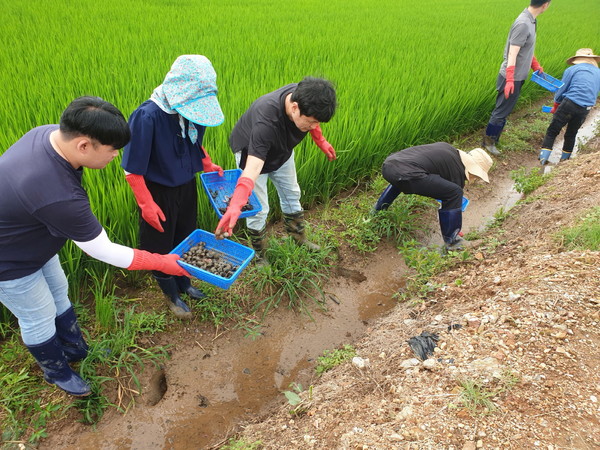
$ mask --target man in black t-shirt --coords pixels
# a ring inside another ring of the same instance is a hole
[[[439,200],[443,203],[439,211],[439,221],[445,250],[459,250],[463,248],[463,242],[459,235],[462,227],[462,202],[465,180],[471,181],[474,176],[489,183],[488,172],[493,163],[492,159],[483,149],[477,148],[467,153],[457,149],[444,141],[430,144],[411,147],[392,154],[385,159],[382,169],[382,175],[390,184],[382,193],[375,206],[376,211],[387,209],[400,193],[409,194],[416,194]]]
[[[317,245],[307,240],[304,231],[304,221],[303,212],[300,202],[301,191],[298,185],[294,157],[294,149],[309,132],[314,141],[332,162],[336,157],[335,150],[323,137],[320,127],[320,122],[328,122],[334,114],[336,107],[336,96],[334,87],[328,80],[308,77],[296,84],[290,84],[257,99],[237,122],[230,136],[230,145],[235,155],[238,166],[243,170],[227,210],[217,227],[215,233],[219,238],[231,234],[241,211],[253,189],[263,209],[256,216],[247,218],[247,225],[252,244],[257,252],[259,263],[265,263],[264,255],[266,232],[266,222],[269,210],[267,191],[267,179],[271,180],[277,189],[284,218],[286,229],[297,242],[314,250],[320,249]]]

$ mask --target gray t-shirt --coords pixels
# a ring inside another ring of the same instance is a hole
[[[511,45],[515,45],[521,47],[517,57],[514,78],[515,81],[522,81],[527,79],[534,53],[536,38],[536,20],[526,8],[517,18],[514,22],[510,30],[504,51],[504,59],[500,69],[500,74],[506,77],[506,71],[509,49]]]

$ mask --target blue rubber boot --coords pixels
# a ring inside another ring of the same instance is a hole
[[[379,198],[375,205],[374,210],[377,211],[383,210],[387,210],[389,207],[398,196],[402,192],[398,188],[390,184],[382,193]]]
[[[202,291],[192,286],[190,278],[185,276],[174,276],[178,287],[179,292],[188,295],[191,299],[199,300],[204,298],[207,296]]]
[[[446,251],[464,250],[464,240],[458,235],[462,227],[462,212],[460,208],[455,209],[448,210],[438,209],[440,228]]]
[[[155,276],[156,281],[163,292],[167,297],[169,301],[168,304],[170,309],[176,317],[187,320],[192,319],[193,315],[189,307],[180,297],[179,289],[175,277],[171,276],[167,277],[163,277]]]
[[[57,338],[62,348],[64,354],[68,362],[75,362],[80,361],[86,357],[88,352],[88,345],[85,340],[78,324],[76,315],[72,306],[55,319],[56,331]]]
[[[562,151],[561,158],[560,157],[560,162],[564,161],[569,160],[572,154],[572,152]]]
[[[541,148],[538,158],[540,162],[541,166],[547,164],[549,159],[552,152],[552,149]]]
[[[44,378],[47,382],[55,385],[69,394],[75,396],[88,396],[91,392],[91,388],[77,373],[72,370],[67,361],[56,335],[42,344],[28,345],[27,347],[38,363],[44,374]]]

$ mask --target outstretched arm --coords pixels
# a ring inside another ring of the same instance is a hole
[[[163,255],[135,249],[114,243],[109,239],[104,228],[96,238],[85,242],[73,241],[79,248],[91,257],[112,265],[130,270],[155,270],[172,275],[183,276],[190,276],[176,261],[180,258],[178,254],[169,254]]]

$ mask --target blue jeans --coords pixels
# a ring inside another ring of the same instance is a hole
[[[56,334],[55,318],[67,310],[71,305],[68,295],[68,284],[57,254],[39,270],[30,275],[17,279],[5,281],[0,281],[0,302],[10,310],[17,318],[25,345],[34,345],[46,342]]]
[[[294,152],[290,157],[278,170],[265,174],[260,174],[256,181],[253,192],[257,197],[263,209],[257,215],[246,218],[246,224],[249,229],[256,231],[260,231],[265,227],[269,211],[269,206],[267,184],[268,178],[273,183],[278,193],[281,209],[284,214],[291,214],[303,211],[300,201],[301,190],[298,184],[294,158]],[[241,152],[236,152],[235,156],[238,167],[241,159]]]

